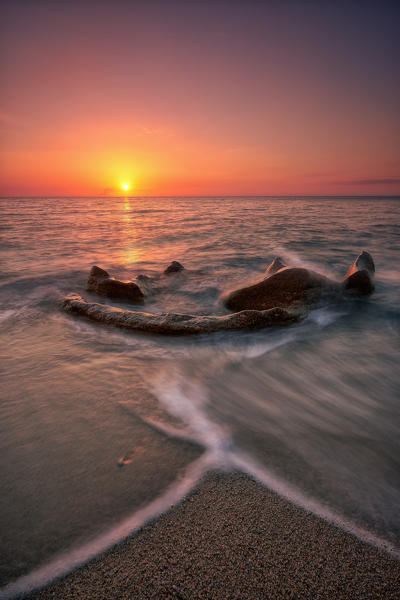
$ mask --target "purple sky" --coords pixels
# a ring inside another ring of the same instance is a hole
[[[133,194],[400,194],[400,165],[399,2],[268,1],[262,2],[164,2],[3,1],[1,9],[1,97],[0,104],[1,156],[0,194],[115,194],[125,182]]]

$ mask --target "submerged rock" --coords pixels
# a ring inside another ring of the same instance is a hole
[[[146,297],[150,296],[157,288],[158,278],[148,276],[144,274],[140,274],[136,277],[136,281],[139,283],[140,288]]]
[[[367,294],[373,292],[373,284],[372,279],[375,269],[372,257],[366,252],[362,252],[349,270],[346,277],[342,283],[330,279],[309,269],[296,267],[287,267],[277,256],[268,268],[266,272],[267,277],[257,283],[233,291],[223,298],[223,302],[228,309],[236,311],[245,310],[267,310],[273,307],[301,307],[306,308],[339,300],[344,293],[361,294]]]
[[[154,281],[153,280],[153,278],[144,274],[139,274],[136,279],[142,283],[146,283]]]
[[[89,274],[87,285],[87,290],[102,296],[116,299],[127,300],[137,303],[142,303],[144,300],[144,295],[139,286],[135,283],[131,281],[120,281],[113,278],[108,274],[108,272],[96,266],[93,266]]]
[[[180,272],[180,271],[184,270],[184,266],[180,263],[177,261],[172,261],[168,267],[164,270],[164,274],[168,275],[174,273]]]
[[[127,329],[153,333],[170,334],[199,334],[225,330],[258,329],[273,326],[290,324],[299,320],[301,316],[278,307],[267,310],[246,310],[223,316],[200,316],[184,314],[170,313],[155,314],[121,309],[97,303],[88,302],[77,294],[71,294],[62,301],[63,309],[73,314],[83,316],[95,321]]]

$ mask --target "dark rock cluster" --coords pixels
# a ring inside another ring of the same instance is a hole
[[[172,261],[170,265],[164,270],[164,274],[168,275],[171,274],[179,272],[183,270],[184,270],[184,268],[182,264],[177,261]]]
[[[126,300],[137,303],[143,303],[144,299],[144,294],[138,285],[131,281],[122,281],[112,278],[108,273],[108,272],[96,266],[93,266],[89,274],[87,285],[87,291],[95,293],[99,295],[115,299]]]
[[[346,294],[364,295],[372,292],[374,288],[372,279],[375,271],[373,260],[369,253],[364,251],[359,256],[349,270],[343,282],[338,282],[305,268],[289,267],[284,264],[278,256],[265,271],[266,277],[252,285],[234,290],[224,297],[223,301],[226,307],[231,310],[266,310],[272,307],[294,308],[298,307],[309,308],[338,300]]]
[[[264,278],[252,285],[240,288],[231,292],[221,299],[225,305],[233,313],[221,316],[202,316],[172,313],[153,314],[144,312],[125,310],[93,302],[88,302],[77,294],[72,294],[64,298],[62,305],[65,310],[74,314],[84,316],[92,320],[128,329],[165,334],[184,334],[205,333],[223,330],[256,329],[278,325],[286,325],[301,319],[310,308],[337,301],[349,295],[364,295],[373,292],[374,262],[368,252],[363,251],[350,268],[342,282],[335,281],[306,268],[286,266],[280,258],[276,257],[266,270]],[[152,292],[154,279],[144,275],[139,275],[136,283],[132,281],[121,281],[110,277],[108,272],[94,265],[89,274],[87,290],[98,295],[138,303],[143,303],[147,294]],[[163,276],[181,272],[185,268],[179,262],[174,261],[164,270]]]

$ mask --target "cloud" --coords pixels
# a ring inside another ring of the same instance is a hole
[[[333,181],[332,184],[343,185],[372,185],[395,184],[400,184],[400,177],[387,177],[383,178],[368,178],[351,180]]]

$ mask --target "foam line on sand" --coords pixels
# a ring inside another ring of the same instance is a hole
[[[286,600],[291,599],[336,600],[397,600],[400,596],[400,562],[396,559],[287,501],[244,474],[211,473],[207,476],[199,487],[186,499],[119,545],[32,597],[38,600],[82,600],[158,599],[193,600]]]
[[[164,512],[188,493],[196,484],[210,465],[210,456],[206,453],[189,465],[185,472],[174,483],[170,485],[164,493],[108,531],[85,544],[74,549],[61,554],[46,564],[17,579],[0,590],[0,600],[11,600],[46,585],[54,579],[62,576],[93,558],[119,542],[151,520],[155,518]]]

